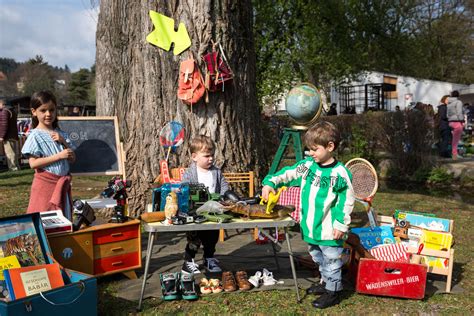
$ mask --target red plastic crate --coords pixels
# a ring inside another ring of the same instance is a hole
[[[359,262],[356,284],[356,289],[357,293],[385,296],[416,299],[423,299],[425,295],[426,282],[427,276],[427,269],[426,265],[397,262],[393,262],[362,258]]]

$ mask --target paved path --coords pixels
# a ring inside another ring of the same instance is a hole
[[[256,271],[265,268],[273,272],[275,278],[284,281],[284,285],[277,285],[270,287],[263,287],[252,290],[294,290],[294,286],[287,251],[286,242],[283,242],[281,250],[278,254],[279,269],[278,271],[273,255],[271,244],[257,245],[253,239],[253,232],[249,230],[245,231],[228,230],[229,236],[225,242],[217,244],[216,258],[220,259],[220,265],[224,270],[231,271],[246,270],[249,276],[253,275]],[[184,233],[164,233],[159,235],[154,247],[150,264],[150,275],[148,279],[144,298],[161,298],[159,274],[168,271],[176,272],[181,270],[183,254],[186,243],[186,237]],[[125,300],[138,302],[142,285],[144,268],[136,271],[139,278],[135,280],[122,279],[119,283],[117,290],[117,296]],[[297,272],[299,287],[305,289],[318,279],[313,271],[297,266]],[[307,256],[307,244],[303,241],[299,232],[293,230],[290,235],[293,252],[297,256]],[[427,285],[427,293],[443,292],[445,286],[445,279],[440,280],[436,277],[431,277]],[[142,234],[142,254],[145,259],[148,238],[147,234]],[[349,279],[347,273],[344,278],[344,290],[354,291],[353,285],[347,281]],[[453,293],[462,292],[455,275],[453,283]],[[205,277],[221,278],[221,274],[209,274],[196,276],[196,280]],[[202,250],[200,250],[195,261],[202,264]]]
[[[447,169],[449,173],[453,174],[454,178],[458,178],[461,176],[468,176],[474,179],[474,156],[469,157],[456,160],[448,159],[439,159],[438,162],[441,166]]]

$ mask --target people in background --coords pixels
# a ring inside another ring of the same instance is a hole
[[[450,95],[444,95],[440,101],[440,105],[438,105],[437,120],[437,125],[440,138],[439,147],[439,155],[442,157],[447,158],[451,157],[448,147],[451,136],[451,130],[449,126],[449,123],[447,115],[447,101]]]
[[[80,116],[81,112],[80,114],[80,108],[78,106],[74,106],[71,114],[69,115],[72,116]]]
[[[0,143],[3,143],[6,158],[8,167],[10,171],[15,171],[20,169],[19,157],[18,152],[19,140],[17,128],[17,114],[13,108],[7,108],[3,99],[0,99]]]
[[[332,103],[329,110],[327,114],[329,116],[333,116],[337,115],[337,105],[336,103]]]
[[[473,114],[471,107],[469,103],[465,103],[463,107],[463,112],[464,112],[466,116],[466,125],[467,123],[467,122],[471,122],[474,116],[474,112]]]
[[[458,156],[457,147],[462,135],[465,121],[466,121],[466,117],[463,108],[463,104],[459,98],[459,92],[455,90],[451,92],[451,96],[448,98],[447,111],[447,116],[449,124],[452,134],[452,143],[451,141],[452,149],[452,158],[457,160]]]
[[[395,110],[396,112],[400,112],[401,110],[399,105],[396,105]]]
[[[57,104],[55,96],[50,91],[41,91],[33,94],[31,98],[30,105],[32,116],[32,129],[22,149],[22,153],[28,158],[30,166],[35,172],[31,189],[28,213],[41,212],[60,209],[63,211],[65,217],[72,220],[71,178],[69,163],[75,162],[75,155],[67,134],[59,129],[57,115]]]

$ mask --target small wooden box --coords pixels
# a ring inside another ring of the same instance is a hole
[[[140,220],[130,220],[126,222],[114,224],[110,223],[92,226],[75,232],[56,235],[52,236],[48,236],[49,243],[52,249],[53,255],[58,262],[65,267],[97,276],[107,275],[117,273],[122,273],[131,278],[136,278],[135,269],[141,268],[141,243]]]

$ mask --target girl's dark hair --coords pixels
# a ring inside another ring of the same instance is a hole
[[[50,102],[52,102],[55,106],[57,109],[57,103],[56,98],[51,91],[45,90],[43,91],[36,92],[31,96],[30,105],[30,109],[35,109],[35,110],[41,106]],[[37,118],[38,117],[32,116],[32,128],[36,128],[38,126],[39,122]],[[56,115],[55,119],[52,124],[53,128],[58,128],[58,121],[57,112]]]

